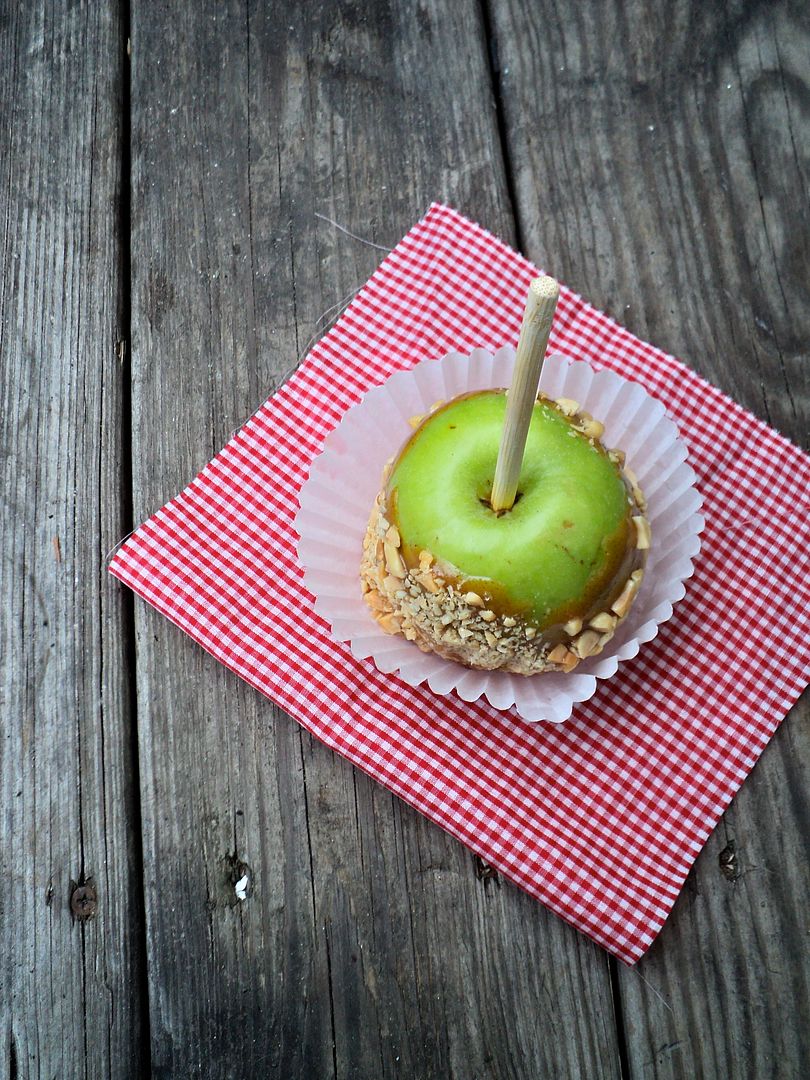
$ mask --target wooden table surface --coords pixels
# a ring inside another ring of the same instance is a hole
[[[804,3],[430,0],[293,4],[259,0],[4,2],[0,7],[0,235],[2,662],[0,713],[0,1075],[10,1078],[135,1077],[430,1078],[807,1077],[810,1073],[810,738],[807,695],[784,723],[703,851],[660,938],[639,966],[628,970],[509,884],[489,875],[469,852],[319,744],[105,573],[115,543],[186,484],[262,401],[433,199],[445,200],[488,227],[643,337],[676,354],[798,443],[808,447],[810,275],[810,19]],[[251,881],[247,900],[234,895],[244,865]]]

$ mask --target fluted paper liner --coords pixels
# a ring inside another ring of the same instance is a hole
[[[296,527],[300,537],[298,551],[306,586],[315,598],[315,609],[330,625],[334,637],[349,644],[356,659],[371,659],[381,672],[394,674],[412,686],[425,682],[439,696],[455,692],[467,702],[483,696],[498,710],[514,708],[524,720],[561,722],[570,717],[575,703],[589,699],[597,690],[597,680],[613,677],[622,661],[635,656],[642,644],[653,639],[685,592],[685,582],[691,577],[703,525],[694,472],[686,462],[687,452],[663,406],[640,386],[607,370],[595,371],[587,364],[554,354],[545,359],[540,387],[548,396],[572,398],[605,424],[604,445],[622,449],[647,498],[653,540],[642,586],[629,614],[601,654],[581,662],[572,673],[544,673],[532,676],[474,670],[420,650],[401,635],[388,635],[376,624],[361,595],[359,572],[363,537],[374,500],[381,486],[383,466],[412,433],[408,418],[426,413],[433,403],[470,391],[510,385],[516,350],[508,345],[494,354],[478,348],[467,356],[455,352],[391,376],[383,385],[370,390],[329,435],[301,491]]]

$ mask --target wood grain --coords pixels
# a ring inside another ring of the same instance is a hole
[[[528,255],[640,335],[679,355],[800,445],[808,446],[810,403],[808,342],[810,241],[810,89],[806,59],[810,51],[810,21],[805,7],[789,3],[712,5],[583,4],[534,8],[511,1],[493,6],[500,101],[522,237]],[[632,1077],[801,1077],[810,1073],[810,972],[806,899],[810,886],[806,853],[810,821],[808,700],[806,694],[777,735],[707,846],[660,940],[636,969],[619,972],[628,1064]]]
[[[678,354],[801,445],[808,445],[810,38],[808,14],[798,3],[569,4],[449,3],[301,6],[233,0],[167,7],[156,0],[133,0],[131,267],[127,262],[125,7],[109,1],[91,5],[6,5],[0,12],[0,245],[0,446],[3,615],[0,619],[0,1076],[145,1076],[214,1077],[253,1073],[291,1077],[798,1077],[810,1074],[810,973],[807,918],[810,751],[806,697],[773,740],[703,852],[659,941],[636,969],[621,969],[544,909],[500,880],[449,837],[328,751],[143,605],[136,605],[104,574],[105,556],[130,525],[129,425],[136,518],[143,519],[184,485],[286,374],[433,198],[445,199],[502,236],[641,335]],[[132,271],[132,407],[125,347]]]
[[[616,1077],[620,1067],[606,956],[516,890],[480,874],[472,855],[310,738],[150,610],[137,605],[138,691],[153,1066],[156,1074],[216,1077],[256,1071],[286,1077]],[[282,4],[212,4],[175,8],[170,23],[158,3],[138,3],[133,10],[133,430],[135,513],[142,519],[183,486],[283,377],[347,296],[364,282],[383,255],[316,217],[319,213],[382,248],[391,247],[436,197],[449,200],[509,240],[513,233],[479,8],[433,1],[415,6],[347,4],[290,10]],[[249,898],[237,901],[233,880],[248,867]]]
[[[122,286],[119,226],[124,38],[114,5],[56,5],[5,5],[0,21],[0,202],[0,467],[2,475],[0,510],[0,654],[0,1075],[14,1077],[141,1076],[140,916],[135,768],[127,663],[129,599],[103,573],[104,554],[126,530],[127,510],[121,499],[123,384],[125,372],[120,361]]]

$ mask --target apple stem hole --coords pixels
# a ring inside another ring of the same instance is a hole
[[[520,491],[517,491],[511,507],[495,510],[492,505],[491,498],[479,498],[479,502],[487,509],[491,511],[499,518],[504,515],[509,513],[517,504],[524,494]]]

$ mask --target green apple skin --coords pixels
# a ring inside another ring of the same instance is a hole
[[[476,591],[497,614],[518,616],[542,630],[604,610],[621,590],[633,564],[631,498],[620,471],[599,443],[587,439],[549,400],[536,403],[529,429],[516,500],[512,510],[496,514],[489,503],[506,407],[506,392],[500,389],[466,394],[444,405],[423,421],[402,449],[391,470],[386,487],[387,512],[399,528],[406,565],[414,568],[423,549],[451,567],[449,583],[464,591]]]

